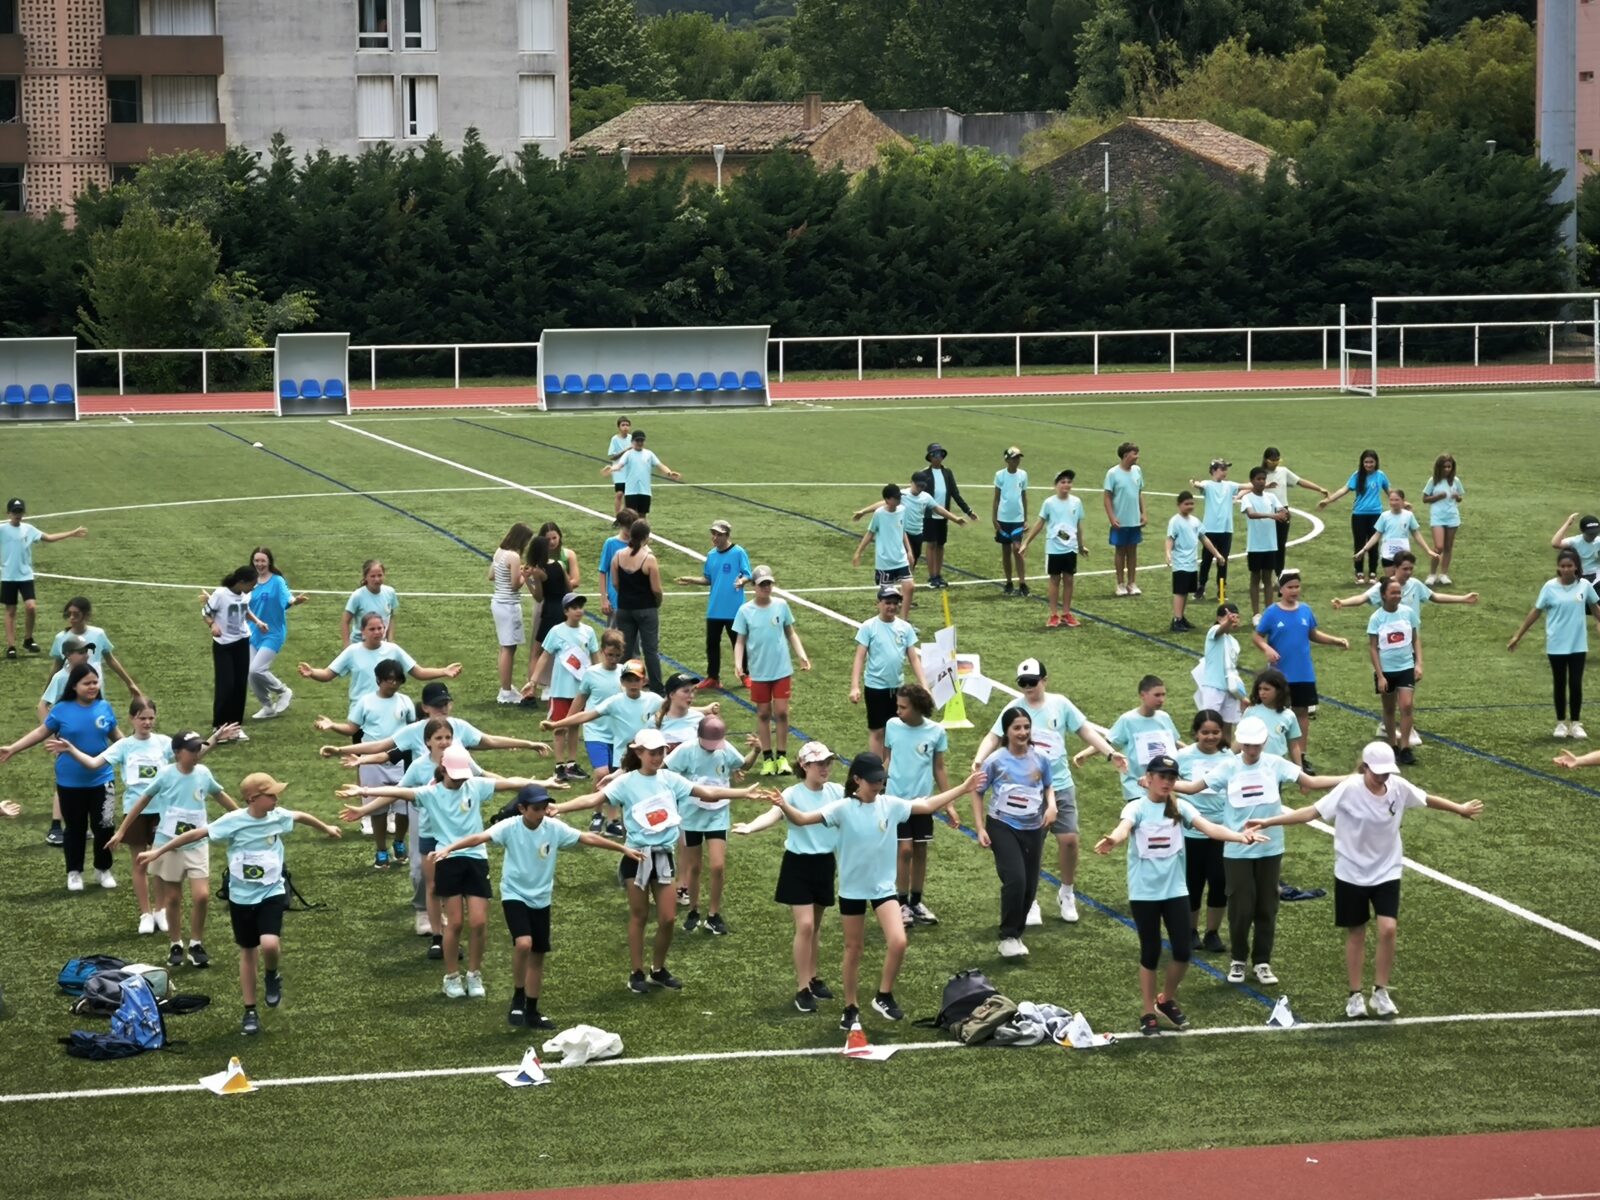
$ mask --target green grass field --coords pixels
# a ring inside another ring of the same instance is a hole
[[[1600,1112],[1600,1021],[1578,1017],[1127,1041],[1091,1055],[1049,1048],[905,1054],[879,1066],[819,1058],[717,1059],[725,1052],[837,1047],[837,1001],[812,1018],[792,1010],[788,914],[770,901],[782,837],[777,830],[730,846],[727,939],[679,934],[669,962],[687,984],[682,994],[627,994],[624,908],[609,854],[572,852],[560,864],[543,1007],[564,1025],[584,1021],[620,1032],[626,1056],[707,1055],[702,1061],[561,1072],[549,1088],[512,1091],[484,1074],[279,1088],[232,1100],[189,1092],[0,1104],[0,1165],[12,1196],[122,1195],[127,1179],[156,1177],[168,1197],[210,1197],[246,1178],[260,1196],[371,1197],[722,1174],[1590,1124]],[[871,614],[870,571],[850,569],[849,513],[919,465],[926,441],[943,441],[969,501],[987,519],[991,476],[1009,442],[1026,449],[1033,510],[1060,466],[1078,470],[1092,528],[1077,597],[1082,629],[1045,631],[1044,606],[978,583],[948,592],[962,647],[1003,680],[1021,657],[1041,656],[1060,690],[1103,725],[1134,703],[1141,674],[1165,676],[1175,720],[1186,729],[1199,634],[1172,635],[1158,539],[1146,538],[1141,599],[1114,598],[1096,483],[1125,438],[1142,444],[1152,526],[1163,529],[1176,492],[1221,454],[1243,475],[1270,442],[1300,474],[1335,488],[1373,444],[1397,485],[1419,491],[1439,451],[1456,453],[1469,496],[1453,576],[1481,605],[1428,610],[1419,725],[1430,737],[1408,774],[1435,792],[1488,805],[1476,825],[1436,812],[1408,817],[1405,849],[1416,860],[1590,938],[1600,937],[1595,776],[1554,769],[1548,675],[1538,629],[1515,656],[1504,645],[1552,568],[1549,535],[1569,512],[1594,508],[1583,451],[1552,455],[1552,436],[1582,448],[1600,432],[1588,392],[1510,394],[875,403],[640,417],[655,449],[687,482],[657,485],[658,534],[701,549],[716,517],[788,588],[853,620]],[[497,706],[484,558],[514,520],[561,522],[591,588],[606,521],[499,484],[466,467],[610,513],[611,485],[597,475],[612,416],[505,416],[473,413],[353,418],[392,446],[324,421],[157,419],[7,430],[0,440],[0,478],[46,532],[86,523],[90,539],[36,548],[43,642],[68,596],[87,593],[128,668],[157,700],[165,733],[208,721],[210,658],[194,597],[264,542],[311,604],[294,611],[283,663],[326,663],[339,650],[338,615],[366,557],[382,557],[403,600],[397,638],[421,663],[464,662],[456,711],[488,731],[532,735],[533,716]],[[365,841],[296,834],[288,858],[301,890],[328,908],[287,919],[284,1007],[263,1011],[264,1035],[244,1040],[226,913],[212,912],[209,972],[178,971],[178,988],[211,995],[209,1010],[169,1022],[180,1050],[107,1065],[68,1060],[55,1041],[77,1025],[53,977],[75,953],[160,958],[162,937],[139,939],[124,851],[116,892],[65,893],[60,852],[48,846],[49,756],[37,749],[0,768],[0,795],[25,805],[23,819],[0,823],[8,915],[1,953],[0,1095],[194,1082],[237,1054],[262,1079],[513,1064],[531,1039],[505,1025],[510,952],[496,903],[490,909],[487,1002],[447,1001],[412,929],[404,872],[374,873]],[[995,954],[996,879],[985,852],[942,827],[933,848],[928,899],[943,923],[915,932],[897,993],[911,1017],[932,1015],[950,972],[980,966],[1012,997],[1071,1004],[1104,1030],[1132,1030],[1138,1015],[1135,933],[1109,913],[1126,912],[1124,858],[1086,855],[1077,889],[1099,903],[1071,928],[1048,916],[1020,966]],[[1408,874],[1394,993],[1405,1018],[1600,1008],[1600,953],[1455,887]],[[300,683],[291,713],[208,760],[226,786],[259,769],[293,782],[286,802],[332,819],[346,772],[314,757],[316,714],[344,715],[344,685]],[[864,744],[864,717],[846,701],[852,630],[837,618],[795,608],[815,670],[798,678],[792,724],[847,755]],[[1339,1022],[1346,990],[1330,899],[1284,906],[1274,967],[1302,1019]],[[1317,650],[1324,704],[1310,735],[1319,770],[1347,770],[1373,731],[1375,704],[1365,653]],[[1331,611],[1328,599],[1352,593],[1347,501],[1325,513],[1327,529],[1291,554],[1324,627],[1363,643],[1365,613]],[[1259,1026],[1268,1014],[1260,997],[1194,969],[1183,996],[1196,1027]],[[671,587],[662,622],[663,653],[695,670],[703,667],[703,594]],[[5,741],[29,729],[48,665],[0,662]],[[1285,879],[1331,890],[1332,839],[1306,828],[1289,832]],[[1085,843],[1112,827],[1121,802],[1113,772],[1093,765],[1078,774]],[[990,579],[999,562],[986,522],[951,534],[947,576]],[[952,764],[964,763],[998,707],[973,706],[977,730],[952,734]],[[914,1043],[930,1032],[868,1019],[873,1041]],[[913,617],[929,640],[942,619],[936,593],[923,593]],[[823,934],[824,977],[836,981],[841,942],[835,919]],[[721,699],[736,736],[753,725],[740,691]],[[493,754],[484,763],[507,774],[537,769],[529,755]],[[696,566],[661,547],[668,577]]]

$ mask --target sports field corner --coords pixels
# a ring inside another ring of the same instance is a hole
[[[1263,445],[1280,443],[1300,474],[1337,487],[1360,447],[1378,443],[1395,482],[1417,487],[1436,453],[1452,450],[1471,489],[1456,588],[1482,593],[1476,607],[1429,611],[1429,678],[1416,703],[1424,739],[1412,777],[1443,796],[1486,801],[1480,822],[1418,812],[1405,823],[1407,871],[1393,1022],[1344,1022],[1342,952],[1327,899],[1283,906],[1274,988],[1227,985],[1214,957],[1197,956],[1183,992],[1193,1031],[1140,1040],[1123,860],[1085,854],[1076,883],[1084,919],[1071,927],[1053,918],[1054,874],[1039,889],[1049,919],[1021,964],[995,958],[993,866],[968,835],[936,834],[928,893],[941,924],[915,931],[898,991],[910,1017],[931,1016],[949,973],[976,965],[1013,997],[1064,1002],[1122,1040],[1097,1051],[964,1049],[905,1024],[867,1023],[872,1043],[906,1048],[885,1063],[844,1062],[832,1009],[808,1019],[789,1008],[788,916],[770,901],[780,837],[737,839],[729,848],[728,939],[678,934],[671,955],[683,995],[627,996],[614,864],[586,851],[561,862],[547,989],[552,1013],[620,1032],[624,1056],[580,1069],[553,1069],[550,1087],[510,1090],[497,1081],[532,1040],[503,1022],[510,958],[497,910],[488,921],[488,1004],[446,1002],[411,930],[401,878],[371,871],[364,842],[298,835],[288,848],[298,884],[328,909],[291,915],[285,929],[288,998],[257,1040],[243,1041],[227,922],[213,911],[213,967],[176,972],[179,990],[211,994],[211,1008],[170,1022],[179,1050],[106,1065],[64,1059],[53,1041],[77,1025],[52,983],[69,954],[160,952],[134,935],[129,891],[66,896],[57,851],[43,844],[49,765],[39,750],[0,768],[0,798],[23,802],[23,819],[0,824],[18,922],[0,945],[7,1064],[0,1068],[0,1166],[24,1196],[117,1191],[84,1179],[55,1132],[68,1123],[81,1160],[118,1163],[120,1179],[155,1170],[171,1195],[216,1195],[269,1137],[292,1154],[252,1177],[265,1195],[425,1196],[597,1183],[584,1197],[652,1193],[937,1195],[1172,1188],[1200,1198],[1254,1182],[1303,1197],[1388,1194],[1476,1199],[1599,1195],[1600,903],[1592,884],[1600,777],[1553,767],[1547,674],[1538,647],[1503,648],[1549,571],[1549,532],[1587,499],[1587,483],[1550,474],[1548,432],[1585,445],[1600,428],[1587,390],[1357,397],[1202,393],[1145,397],[934,397],[783,404],[758,412],[649,414],[651,444],[685,481],[659,484],[652,522],[665,577],[698,569],[711,519],[728,519],[754,562],[772,562],[816,667],[798,683],[790,724],[847,756],[864,742],[860,712],[844,699],[854,625],[872,614],[870,571],[851,572],[852,511],[916,467],[926,441],[947,443],[980,528],[951,533],[949,598],[962,647],[1003,683],[1017,659],[1042,657],[1058,689],[1104,726],[1131,704],[1138,675],[1162,673],[1184,730],[1198,638],[1169,632],[1159,543],[1141,563],[1142,599],[1112,596],[1101,516],[1074,603],[1084,628],[1045,631],[1042,604],[1000,595],[987,528],[988,477],[1006,443],[1025,447],[1039,497],[1058,466],[1073,466],[1093,517],[1098,479],[1123,439],[1141,443],[1153,525],[1214,453],[1251,466]],[[381,556],[404,599],[401,640],[420,662],[463,661],[456,711],[487,730],[530,736],[530,716],[495,706],[484,560],[512,520],[559,520],[591,583],[612,497],[597,470],[613,415],[509,411],[361,413],[336,421],[131,415],[0,439],[0,471],[42,528],[87,524],[89,539],[39,548],[41,630],[82,590],[172,731],[206,720],[211,680],[191,597],[263,541],[313,601],[295,611],[286,658],[325,662],[337,645],[337,610],[363,557]],[[342,702],[334,687],[305,683],[292,714],[211,760],[225,785],[256,769],[290,781],[297,804],[331,819],[345,771],[315,756],[310,717]],[[1312,733],[1317,762],[1342,770],[1372,734],[1377,704],[1364,654],[1317,651],[1323,699]],[[1366,619],[1330,610],[1328,599],[1350,593],[1347,506],[1320,512],[1305,492],[1293,552],[1323,627],[1356,640]],[[669,585],[661,619],[663,658],[697,671],[703,663],[703,592]],[[1331,838],[1316,829],[1289,833],[1285,879],[1331,889]],[[1091,764],[1078,772],[1086,843],[1116,823],[1115,775]],[[0,664],[9,740],[28,723],[44,672],[29,661]],[[261,1090],[221,1099],[195,1089],[237,1053]],[[999,711],[1004,693],[950,739],[954,775]],[[753,723],[744,691],[718,697],[736,734]],[[942,620],[938,594],[918,591],[923,641]],[[1282,993],[1302,1023],[1280,1031],[1264,1023]],[[60,454],[118,469],[85,471],[63,487]],[[837,918],[823,932],[823,967],[838,972]],[[203,1131],[204,1154],[173,1150],[179,1130]],[[874,973],[882,946],[869,936],[864,973]]]

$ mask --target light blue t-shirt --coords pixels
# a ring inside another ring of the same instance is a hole
[[[41,702],[50,705],[54,705],[60,701],[65,694],[65,688],[71,672],[69,667],[63,665],[51,677],[41,696]]]
[[[645,689],[636,697],[630,697],[622,690],[594,707],[603,715],[596,719],[608,721],[609,738],[614,754],[613,762],[619,763],[630,742],[664,704],[662,697]]]
[[[375,613],[383,618],[386,633],[398,607],[398,595],[391,586],[383,584],[376,595],[365,586],[356,589],[348,599],[344,611],[352,615],[350,638],[351,643],[359,642],[361,627],[369,613]]]
[[[384,641],[375,649],[368,649],[363,643],[355,642],[345,647],[328,666],[336,676],[348,677],[348,696],[352,713],[354,705],[361,697],[377,690],[375,671],[378,664],[389,659],[398,660],[408,675],[416,665],[415,660],[395,643]]]
[[[688,779],[691,783],[707,787],[726,788],[731,786],[732,773],[741,767],[744,757],[726,742],[714,751],[707,751],[696,741],[690,740],[679,745],[666,759],[665,768]],[[682,829],[692,832],[726,831],[730,826],[730,802],[704,800],[691,796],[681,807]]]
[[[1196,744],[1183,749],[1177,757],[1181,777],[1185,780],[1204,779],[1206,773],[1220,765],[1224,759],[1232,757],[1232,751],[1221,749],[1210,755],[1204,754]],[[1200,817],[1218,824],[1224,823],[1226,798],[1222,792],[1209,788],[1188,797]],[[1204,839],[1205,834],[1186,826],[1185,836]]]
[[[1136,464],[1128,471],[1117,465],[1107,471],[1103,485],[1104,490],[1111,495],[1113,515],[1121,528],[1137,528],[1140,524],[1140,494],[1143,488],[1142,468]]]
[[[628,436],[619,433],[612,435],[608,443],[607,458],[613,461],[622,454],[631,449],[631,432]]]
[[[669,747],[675,748],[696,738],[699,727],[705,716],[703,712],[691,707],[681,716],[670,716],[659,710],[657,725],[667,740]]]
[[[147,740],[131,736],[111,744],[104,753],[105,761],[120,772],[123,782],[123,808],[124,814],[146,792],[162,767],[172,762],[171,737],[153,732]]]
[[[786,821],[787,832],[784,849],[794,854],[833,854],[837,848],[839,834],[837,829],[827,824],[795,825]],[[832,782],[824,783],[820,790],[812,790],[802,782],[791,786],[783,792],[783,798],[794,808],[803,812],[817,811],[844,799],[842,786]]]
[[[32,547],[43,538],[42,532],[26,521],[14,526],[8,521],[0,522],[0,580],[15,582],[32,581],[34,577]]]
[[[1380,607],[1369,619],[1367,634],[1377,638],[1379,666],[1386,673],[1412,670],[1415,665],[1415,636],[1420,627],[1420,619],[1412,609],[1400,604],[1392,614]]]
[[[1080,531],[1084,516],[1083,504],[1079,497],[1069,494],[1065,499],[1053,493],[1042,502],[1040,509],[1040,519],[1044,521],[1048,536],[1047,554],[1077,553],[1080,549]]]
[[[1139,782],[1149,761],[1158,755],[1176,756],[1180,737],[1171,717],[1163,710],[1158,710],[1150,717],[1144,716],[1136,708],[1121,715],[1108,731],[1107,739],[1123,753],[1128,762],[1128,769],[1120,774],[1124,800],[1141,798],[1146,794]]]
[[[1401,601],[1402,606],[1411,609],[1420,618],[1422,614],[1422,605],[1432,600],[1434,594],[1433,589],[1413,575],[1403,585]],[[1380,589],[1385,585],[1381,582],[1369,588],[1364,597],[1367,604],[1376,607],[1381,605]]]
[[[443,781],[429,784],[416,790],[414,803],[427,814],[430,834],[441,848],[483,831],[482,806],[495,795],[495,781],[475,776],[462,781],[454,790]],[[480,844],[457,851],[448,857],[488,859],[486,848]]]
[[[983,763],[985,778],[981,791],[987,793],[986,816],[1019,830],[1036,830],[1043,826],[1046,803],[1045,791],[1051,788],[1052,767],[1046,756],[1030,749],[1025,755],[1014,755],[1006,745],[991,754]]]
[[[1130,901],[1158,901],[1187,896],[1185,834],[1198,815],[1194,806],[1186,798],[1176,797],[1175,804],[1181,818],[1175,821],[1167,816],[1165,803],[1157,803],[1145,797],[1128,801],[1120,812],[1120,820],[1131,822],[1133,826],[1128,839],[1127,878]]]
[[[1254,765],[1246,764],[1240,756],[1229,757],[1204,775],[1207,784],[1225,796],[1222,824],[1234,832],[1242,832],[1248,819],[1269,817],[1288,811],[1281,799],[1281,784],[1298,782],[1302,774],[1301,769],[1286,759],[1264,752]],[[1281,856],[1284,851],[1283,827],[1269,827],[1263,831],[1270,838],[1267,842],[1248,845],[1231,842],[1224,845],[1224,858],[1263,858]]]
[[[50,651],[51,659],[64,662],[65,658],[63,647],[66,640],[70,637],[77,637],[86,642],[91,643],[93,648],[87,654],[86,661],[101,672],[105,656],[114,653],[114,646],[109,636],[103,628],[87,624],[84,634],[74,634],[65,630],[58,632],[52,641]]]
[[[1198,572],[1200,537],[1202,530],[1200,520],[1191,515],[1186,517],[1176,513],[1169,521],[1166,532],[1166,537],[1172,540],[1172,571],[1177,572]]]
[[[1545,614],[1546,653],[1554,656],[1588,652],[1587,614],[1600,600],[1593,586],[1586,580],[1581,578],[1569,585],[1563,585],[1557,578],[1548,581],[1542,586],[1534,606]]]
[[[883,734],[887,760],[888,776],[885,788],[892,794],[910,797],[930,796],[935,792],[934,755],[948,752],[949,743],[946,731],[938,722],[926,718],[918,725],[909,724],[898,717],[890,717]]]
[[[1359,472],[1352,473],[1347,482],[1346,486],[1354,496],[1353,514],[1378,514],[1386,508],[1388,493],[1391,489],[1387,476],[1379,469],[1368,475],[1364,490],[1357,491]]]
[[[1456,527],[1460,525],[1459,501],[1464,498],[1464,487],[1459,477],[1452,481],[1431,478],[1424,484],[1423,495],[1441,495],[1429,507],[1430,526]]]
[[[863,686],[876,689],[895,689],[903,683],[908,650],[917,644],[916,630],[908,623],[897,617],[888,622],[876,617],[862,623],[854,639],[857,645],[867,647]]]
[[[1377,519],[1375,528],[1379,538],[1380,557],[1391,560],[1409,547],[1412,533],[1418,529],[1419,525],[1414,513],[1404,509],[1398,514],[1390,510],[1384,511]]]
[[[360,727],[362,741],[379,741],[395,736],[402,728],[416,721],[415,710],[411,700],[401,691],[385,699],[376,690],[362,696],[351,705],[348,719]]]
[[[429,719],[421,719],[407,725],[393,734],[396,749],[417,759],[426,759],[428,752],[423,736]],[[454,732],[454,743],[470,749],[480,745],[483,736],[477,728],[465,720],[452,716],[447,718]]]
[[[1290,742],[1299,738],[1302,731],[1298,718],[1291,708],[1286,707],[1280,711],[1260,704],[1247,706],[1241,715],[1241,721],[1252,717],[1261,720],[1267,727],[1268,737],[1263,746],[1263,753],[1267,755],[1287,756]]]
[[[398,786],[417,789],[433,785],[436,781],[437,766],[425,751],[412,759],[401,778]],[[428,810],[425,806],[415,804],[415,833],[418,838],[432,837],[432,828]],[[476,777],[485,774],[476,762],[471,761],[472,774]]]
[[[620,665],[611,668],[602,662],[588,668],[579,684],[579,696],[585,698],[584,710],[594,710],[613,696],[621,694]],[[583,727],[583,738],[588,741],[611,743],[611,722],[607,716],[602,715]]]
[[[906,491],[901,494],[900,507],[903,512],[903,529],[908,536],[921,536],[924,532],[926,516],[935,503],[931,494],[925,491],[917,492]]]
[[[737,611],[732,628],[735,634],[745,638],[745,669],[750,679],[760,682],[771,682],[789,677],[793,672],[787,632],[795,623],[787,601],[773,596],[765,607],[754,600],[746,603]]]
[[[994,486],[999,493],[999,503],[995,518],[1002,523],[1013,524],[1023,522],[1026,516],[1025,493],[1028,486],[1028,474],[1020,468],[1014,472],[1006,469],[997,470],[994,480]]]
[[[873,536],[874,559],[875,569],[881,571],[909,567],[904,537],[904,509],[898,507],[892,512],[886,507],[874,512],[869,523],[869,529]]]
[[[229,894],[231,904],[242,906],[255,905],[285,893],[283,839],[291,833],[295,824],[292,812],[279,807],[259,818],[252,816],[245,807],[222,814],[208,826],[208,838],[223,848],[228,860]]]
[[[653,451],[648,449],[630,449],[620,458],[621,469],[618,473],[624,483],[624,491],[626,495],[637,495],[650,496],[652,492],[653,469],[660,465],[660,461]]]
[[[287,614],[293,599],[289,586],[281,575],[271,574],[266,582],[257,582],[251,592],[248,607],[253,614],[267,625],[265,633],[252,624],[250,628],[250,641],[253,646],[281,650],[286,639],[287,627]]]
[[[990,729],[992,735],[1004,742],[1004,731],[1001,724],[1005,708],[1021,707],[1029,714],[1032,724],[1031,745],[1051,763],[1052,783],[1059,803],[1074,784],[1070,769],[1071,758],[1066,749],[1066,735],[1079,731],[1086,722],[1084,715],[1071,701],[1058,694],[1046,693],[1042,704],[1036,707],[1025,699],[1019,699],[1003,708]]]
[[[1561,544],[1563,548],[1569,548],[1578,554],[1580,562],[1580,573],[1586,577],[1600,573],[1600,538],[1591,541],[1580,534],[1563,539]]]
[[[174,762],[161,767],[146,790],[147,805],[144,813],[157,815],[158,821],[153,844],[158,847],[184,833],[207,824],[207,800],[224,790],[209,769],[202,764],[196,764],[188,774],[182,773]]]
[[[592,666],[593,656],[599,653],[598,639],[591,625],[581,622],[575,627],[563,621],[550,629],[541,643],[541,649],[553,657],[550,686],[547,694],[548,698],[571,699],[576,697],[580,683]]]
[[[1251,519],[1247,516],[1246,527],[1247,541],[1246,546],[1247,552],[1275,552],[1277,548],[1277,521],[1263,518]],[[1274,514],[1283,510],[1285,506],[1282,500],[1274,494],[1264,492],[1258,495],[1252,491],[1244,494],[1241,500],[1241,507],[1246,514],[1253,513]]]
[[[500,887],[502,900],[520,902],[530,908],[544,909],[550,907],[553,889],[557,852],[566,847],[578,844],[581,838],[580,832],[548,814],[535,828],[529,828],[519,815],[498,822],[490,828],[490,840],[504,850]]]
[[[1204,500],[1203,530],[1208,534],[1215,533],[1231,534],[1234,530],[1234,505],[1241,488],[1239,483],[1229,480],[1209,480],[1200,484],[1200,491]]]
[[[821,808],[825,824],[838,830],[839,898],[869,901],[895,895],[898,850],[898,826],[912,816],[912,801],[882,792],[872,803],[866,803],[854,798],[843,798]]]
[[[674,771],[663,769],[650,776],[638,771],[627,772],[606,783],[603,790],[608,800],[619,807],[623,813],[626,845],[640,849],[669,847],[676,843],[683,811],[692,802],[691,781]]]
[[[707,556],[703,568],[703,576],[710,584],[706,615],[708,619],[732,620],[745,600],[744,588],[734,586],[739,579],[750,580],[752,567],[747,553],[743,547],[732,544],[726,551],[713,549]]]
[[[1239,642],[1230,634],[1221,632],[1220,627],[1214,624],[1206,631],[1202,665],[1201,686],[1225,692],[1237,692],[1238,688],[1233,681],[1237,681],[1237,665],[1239,653]]]

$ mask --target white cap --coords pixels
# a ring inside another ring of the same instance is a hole
[[[634,737],[630,743],[633,748],[643,750],[665,749],[668,744],[666,737],[660,729],[647,726],[639,731]]]
[[[1361,757],[1361,763],[1377,775],[1398,775],[1397,764],[1393,747],[1383,741],[1371,741],[1364,747]]]
[[[1019,663],[1016,670],[1017,677],[1030,676],[1042,678],[1046,673],[1042,663],[1036,658],[1028,658]]]
[[[473,763],[467,748],[459,743],[454,743],[445,749],[441,757],[441,765],[447,777],[456,780],[463,780],[472,776]]]
[[[833,752],[823,743],[819,741],[809,741],[802,746],[797,757],[799,764],[804,765],[811,763],[830,761],[834,756]]]
[[[1239,722],[1234,732],[1234,741],[1244,745],[1264,745],[1269,737],[1269,731],[1264,721],[1255,717],[1247,717]]]

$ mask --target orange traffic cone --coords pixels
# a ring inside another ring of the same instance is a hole
[[[842,1053],[846,1056],[856,1056],[869,1051],[870,1046],[860,1022],[855,1020],[848,1034],[846,1043]]]

